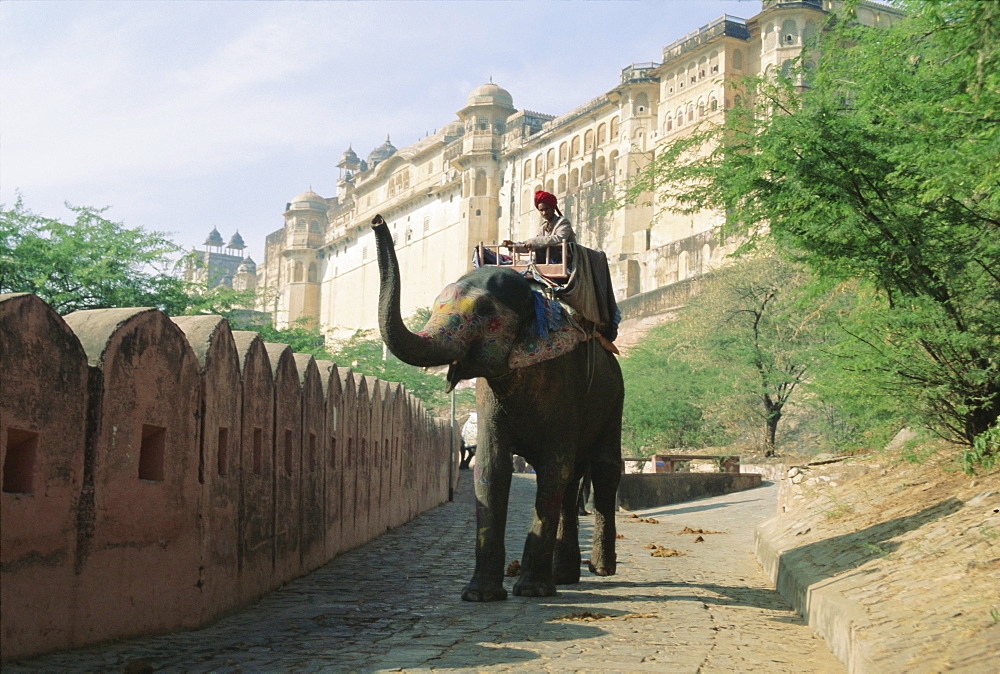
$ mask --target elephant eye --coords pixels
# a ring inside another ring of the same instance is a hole
[[[493,302],[484,299],[477,302],[476,311],[477,314],[482,317],[491,317],[497,314],[496,308]]]

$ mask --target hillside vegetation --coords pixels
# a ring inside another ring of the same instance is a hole
[[[664,146],[631,184],[619,203],[657,196],[660,209],[692,213],[707,209],[727,214],[719,236],[743,243],[732,266],[705,279],[701,295],[625,360],[630,385],[625,435],[632,451],[748,440],[755,423],[760,447],[770,455],[780,441],[782,421],[792,405],[808,417],[820,451],[854,451],[875,447],[902,425],[920,425],[962,448],[956,452],[965,470],[988,470],[1000,453],[1000,125],[1000,2],[993,0],[901,1],[908,17],[884,28],[867,28],[852,21],[851,10],[835,15],[796,61],[773,76],[730,83],[740,100],[720,124],[702,125],[693,134]],[[644,402],[662,408],[656,415],[640,409]]]

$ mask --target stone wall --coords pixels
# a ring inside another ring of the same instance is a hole
[[[617,497],[617,506],[625,510],[636,510],[652,508],[702,498],[755,488],[761,485],[761,476],[756,474],[724,473],[641,473],[622,475]]]
[[[452,452],[450,427],[431,417],[400,385],[382,382],[261,340],[257,333],[233,332],[220,316],[170,318],[154,308],[80,311],[61,318],[34,295],[0,295],[0,447],[3,451],[0,526],[0,631],[3,661],[102,641],[197,626],[248,603],[289,580],[447,500]]]

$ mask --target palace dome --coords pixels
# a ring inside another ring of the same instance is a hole
[[[513,108],[513,100],[511,94],[506,90],[491,81],[475,89],[470,94],[467,103],[467,107],[471,106],[488,105],[500,105],[506,107]]]
[[[339,167],[349,167],[354,166],[360,163],[358,155],[354,152],[352,147],[349,147],[342,155],[337,165]]]
[[[374,149],[369,155],[367,160],[370,165],[386,160],[394,154],[397,150],[397,148],[391,144],[388,135],[386,141],[383,145],[382,145]]]
[[[297,196],[290,202],[291,208],[298,209],[304,209],[309,208],[326,212],[328,209],[328,205],[325,199],[310,189],[305,192]]]
[[[224,243],[220,233],[218,232],[217,228],[213,228],[213,229],[205,241],[203,245],[215,247],[222,247]]]

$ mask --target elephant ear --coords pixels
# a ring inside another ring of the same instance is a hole
[[[573,318],[566,306],[555,300],[549,298],[534,290],[535,317],[532,325],[525,335],[514,344],[509,357],[508,366],[512,369],[527,367],[569,353],[581,342],[587,339],[586,333]]]

